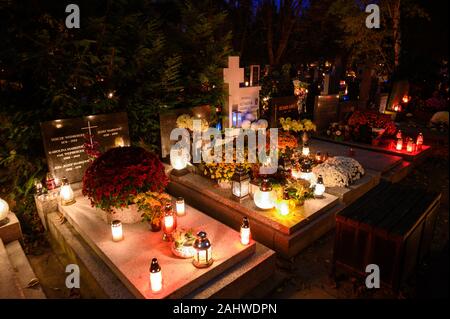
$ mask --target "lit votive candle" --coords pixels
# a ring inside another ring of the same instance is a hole
[[[183,198],[182,197],[178,197],[176,201],[176,212],[178,216],[184,216],[186,214],[185,207],[185,202]]]
[[[397,140],[396,146],[396,150],[401,151],[403,148],[403,141],[401,138]]]
[[[153,258],[151,262],[150,271],[150,286],[153,293],[157,293],[161,291],[163,286],[162,281],[162,273],[161,268],[156,258]]]
[[[118,242],[122,240],[123,240],[123,230],[121,221],[118,220],[114,220],[111,224],[112,238],[114,242]]]
[[[243,224],[241,225],[240,234],[241,244],[244,245],[248,245],[250,242],[250,238],[251,234],[249,222],[247,217],[244,217],[243,220]]]

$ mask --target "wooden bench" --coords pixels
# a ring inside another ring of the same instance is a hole
[[[338,268],[365,278],[369,274],[365,272],[367,264],[375,264],[379,266],[381,283],[397,292],[402,281],[409,277],[414,271],[421,260],[427,255],[433,234],[438,209],[440,202],[441,194],[431,193],[424,190],[383,182],[358,200],[340,212],[336,217],[336,227],[334,253],[332,267],[332,276],[334,277]]]

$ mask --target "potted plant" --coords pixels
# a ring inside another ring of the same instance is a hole
[[[134,203],[134,199],[138,194],[148,192],[162,192],[168,183],[168,179],[165,173],[163,165],[158,156],[139,147],[122,147],[118,148],[112,148],[94,160],[84,173],[83,180],[83,195],[88,197],[92,206],[98,208],[102,218],[108,222],[114,219],[118,219],[125,223],[135,223],[141,221],[141,214]]]
[[[161,230],[161,221],[164,213],[164,209],[167,204],[171,203],[171,197],[167,193],[149,192],[145,192],[147,193],[142,193],[136,196],[134,200],[138,207],[138,209],[141,214],[142,221],[146,221],[149,225],[151,231],[156,232]]]
[[[173,233],[174,240],[171,246],[172,253],[176,256],[182,258],[191,258],[195,255],[195,250],[193,244],[196,238],[195,231],[192,229],[185,229],[181,228],[181,229],[175,231],[174,235]]]

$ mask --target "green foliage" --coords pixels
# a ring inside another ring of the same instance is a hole
[[[81,1],[77,4],[82,8],[81,29],[66,29],[64,5],[57,2],[43,2],[38,5],[33,0],[19,1],[5,1],[0,3],[0,31],[2,42],[0,53],[0,195],[9,194],[8,199],[15,204],[13,208],[24,222],[23,227],[32,234],[42,232],[35,209],[31,190],[35,178],[42,179],[47,173],[39,123],[48,120],[122,111],[127,111],[132,142],[145,144],[149,150],[159,149],[159,111],[180,106],[195,106],[203,104],[219,105],[223,97],[221,70],[231,49],[231,33],[223,31],[226,15],[217,9],[214,1],[194,1],[190,2],[138,0],[100,1],[94,4],[90,1]],[[160,17],[166,14],[165,5],[170,4],[170,11],[176,12],[172,20]]]

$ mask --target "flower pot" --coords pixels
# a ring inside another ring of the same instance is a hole
[[[142,219],[141,214],[138,210],[137,204],[131,204],[128,208],[124,208],[120,209],[114,208],[112,214],[100,209],[95,209],[99,215],[106,223],[110,224],[114,220],[120,220],[124,224],[134,224],[140,222]]]
[[[218,181],[218,186],[223,189],[231,189],[231,181]]]
[[[162,227],[161,226],[161,222],[157,223],[154,221],[148,221],[148,223],[150,231],[154,232],[158,232],[160,231]]]
[[[171,250],[174,255],[178,257],[186,259],[191,258],[194,256],[195,252],[195,250],[193,246],[191,245],[181,245],[177,247],[175,242],[172,242],[171,246]]]

